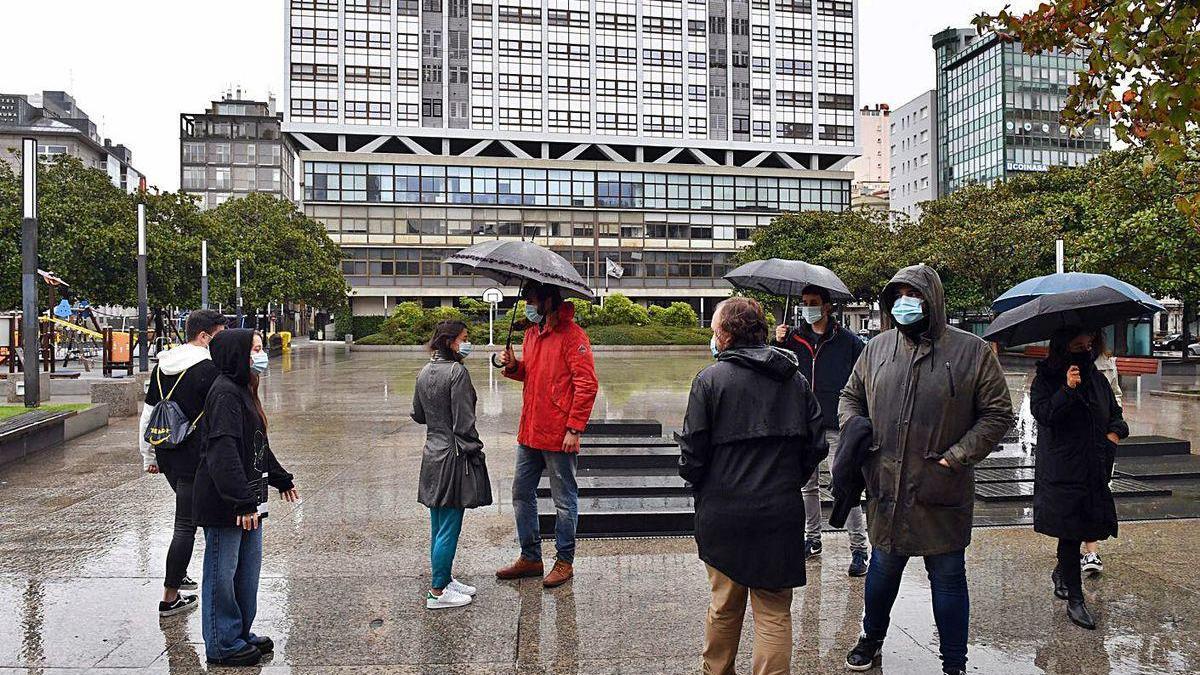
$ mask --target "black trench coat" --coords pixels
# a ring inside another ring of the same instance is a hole
[[[1109,485],[1117,447],[1105,435],[1111,431],[1122,439],[1130,433],[1106,377],[1090,363],[1082,369],[1080,385],[1075,390],[1066,386],[1065,369],[1051,369],[1044,360],[1039,363],[1031,389],[1031,410],[1038,424],[1033,505],[1035,531],[1053,537],[1070,540],[1096,541],[1117,535],[1118,526],[1114,500]]]

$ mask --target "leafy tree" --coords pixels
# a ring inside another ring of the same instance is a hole
[[[337,245],[329,239],[322,224],[304,215],[291,202],[276,196],[257,193],[243,198],[230,200],[204,214],[205,230],[209,233],[210,287],[213,302],[219,301],[226,305],[235,305],[235,260],[241,259],[243,304],[250,308],[263,308],[270,302],[292,301],[320,307],[340,307],[345,301],[346,284],[340,270],[341,254]]]
[[[650,321],[648,310],[644,307],[635,303],[627,297],[619,293],[613,293],[605,298],[605,304],[597,313],[595,325],[647,325]]]
[[[1175,199],[1175,206],[1189,217],[1193,226],[1200,229],[1200,184],[1194,172],[1181,165],[1196,163],[1200,145],[1194,132],[1200,111],[1200,6],[1195,0],[1052,0],[1023,15],[1012,14],[1007,7],[995,15],[981,14],[973,20],[979,30],[995,30],[1004,40],[1019,40],[1027,53],[1042,53],[1049,50],[1087,54],[1087,68],[1072,86],[1060,119],[1077,127],[1108,115],[1119,139],[1136,146],[1145,144],[1154,149],[1158,159],[1172,165],[1183,188]]]
[[[599,308],[598,306],[587,300],[579,298],[569,298],[566,300],[573,305],[575,310],[575,320],[578,325],[585,328],[595,322]]]
[[[694,328],[699,327],[699,320],[696,312],[689,303],[679,302],[674,302],[665,307],[655,305],[649,308],[649,316],[651,323],[664,326]]]

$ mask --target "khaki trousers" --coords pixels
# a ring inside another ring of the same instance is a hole
[[[792,626],[791,617],[792,589],[776,590],[751,589],[738,584],[716,569],[706,565],[712,590],[712,600],[707,614],[705,643],[703,653],[703,672],[707,675],[734,675],[734,668],[748,596],[753,610],[755,633],[752,660],[753,675],[789,675],[792,650]]]

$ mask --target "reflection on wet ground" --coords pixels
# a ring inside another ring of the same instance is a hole
[[[407,419],[414,375],[424,361],[416,355],[344,352],[307,347],[270,375],[263,390],[272,423],[272,445],[297,478],[304,500],[295,506],[274,502],[267,532],[257,632],[274,637],[278,653],[258,671],[270,673],[695,673],[708,597],[705,573],[690,539],[581,541],[575,582],[546,593],[535,580],[499,584],[491,573],[516,555],[508,494],[520,393],[518,385],[498,378],[481,357],[469,364],[479,395],[479,423],[499,504],[467,514],[456,569],[460,578],[481,588],[477,603],[467,609],[428,613],[419,600],[428,583],[427,514],[415,500],[422,430]],[[131,418],[0,471],[0,671],[42,673],[78,668],[90,672],[198,672],[204,670],[199,613],[160,621],[154,612],[171,525],[172,500],[164,479],[140,473]],[[982,673],[1156,673],[1200,671],[1200,539],[1195,519],[1122,524],[1120,539],[1104,544],[1105,575],[1085,585],[1102,622],[1100,630],[1087,633],[1069,624],[1049,585],[1055,543],[1022,527],[978,529],[968,555],[972,590],[971,669]],[[843,534],[829,533],[822,558],[810,565],[810,586],[797,591],[795,606],[795,672],[842,673],[842,658],[858,633],[863,581],[845,576],[849,556]],[[597,356],[602,392],[595,411],[606,417],[658,418],[668,427],[679,425],[691,377],[709,361],[698,355]],[[928,580],[918,563],[906,575],[885,649],[884,673],[938,672]],[[1135,433],[1165,433],[1200,442],[1200,405],[1179,400],[1132,397],[1126,411]],[[740,668],[747,669],[752,632],[748,623]],[[1011,377],[1015,398],[1023,394],[1025,374]],[[190,568],[194,577],[201,571],[202,544]]]

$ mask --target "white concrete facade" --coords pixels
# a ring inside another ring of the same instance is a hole
[[[925,92],[893,111],[889,126],[891,137],[889,153],[891,177],[889,192],[890,198],[890,208],[893,212],[902,213],[913,219],[920,218],[920,203],[937,198],[936,170],[937,166],[937,143],[936,139],[937,119],[937,98],[935,89]]]

